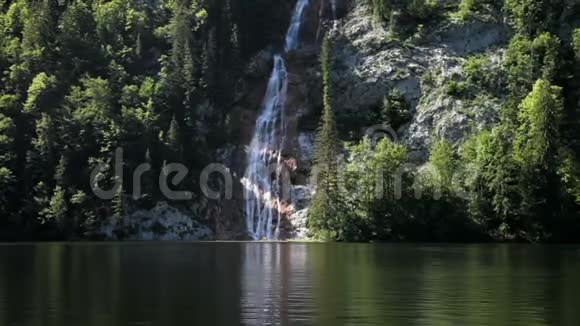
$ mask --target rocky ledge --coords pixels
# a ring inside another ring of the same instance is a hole
[[[138,210],[121,219],[111,217],[98,227],[94,235],[95,237],[107,240],[184,240],[189,241],[210,240],[214,240],[214,234],[210,228],[198,222],[194,219],[193,215],[168,205],[166,202],[160,202],[153,208],[149,210]]]

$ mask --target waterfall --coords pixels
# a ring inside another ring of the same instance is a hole
[[[302,21],[302,15],[305,9],[309,2],[309,0],[298,0],[293,14],[291,20],[290,25],[288,31],[286,35],[286,42],[285,47],[286,51],[294,50],[298,47],[299,33]]]
[[[282,215],[281,199],[282,151],[285,140],[286,125],[284,120],[288,81],[285,60],[278,54],[273,57],[274,64],[271,76],[268,82],[266,93],[262,103],[261,112],[257,119],[254,134],[247,152],[247,167],[243,178],[245,206],[245,215],[247,230],[254,240],[268,239],[266,240],[278,239]],[[304,10],[309,5],[309,0],[298,0],[294,10],[285,40],[285,51],[296,50],[299,45],[299,34]]]
[[[336,0],[330,0],[332,12],[333,14],[333,20],[336,20],[337,19],[337,15],[336,13],[337,7]]]

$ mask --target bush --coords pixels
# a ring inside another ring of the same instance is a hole
[[[410,117],[407,104],[404,97],[399,90],[393,88],[385,97],[383,101],[382,116],[383,121],[391,126],[396,129],[408,120]]]
[[[460,97],[466,94],[467,92],[468,87],[467,83],[462,81],[460,82],[453,80],[451,80],[446,84],[445,89],[445,93],[448,95],[456,97]]]

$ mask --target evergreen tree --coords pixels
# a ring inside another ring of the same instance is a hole
[[[510,14],[517,31],[522,34],[532,36],[546,29],[547,27],[547,17],[550,13],[550,0],[505,0],[505,7]]]
[[[59,186],[64,189],[66,189],[67,183],[67,161],[65,155],[61,155],[61,156],[55,170],[55,174],[54,178],[57,186]]]
[[[321,61],[323,80],[323,112],[320,125],[315,142],[315,150],[314,159],[315,169],[317,173],[316,193],[309,211],[309,225],[316,231],[336,231],[332,221],[341,218],[342,211],[340,207],[341,203],[340,194],[338,187],[338,172],[339,167],[338,156],[340,153],[340,144],[332,110],[331,95],[330,64],[330,58],[331,44],[329,39],[325,38],[323,42],[321,57]],[[334,232],[333,237],[339,236]]]
[[[180,127],[174,115],[170,123],[170,126],[167,132],[166,143],[173,155],[176,159],[180,157],[182,147],[181,142],[181,136]]]
[[[575,55],[576,60],[580,62],[580,28],[578,28],[574,30],[573,34],[572,45]]]
[[[40,0],[38,1],[29,1],[29,14],[24,24],[22,35],[22,46],[23,54],[28,61],[32,61],[36,66],[40,67],[40,62],[47,62],[50,52],[54,49],[53,45],[55,40],[55,24],[52,16],[54,12],[52,0]]]
[[[61,231],[66,227],[68,207],[66,199],[65,190],[58,186],[54,190],[54,191],[47,208],[40,213],[45,217],[46,220],[55,223]]]
[[[559,144],[559,130],[560,120],[563,108],[563,100],[561,96],[561,88],[552,85],[546,80],[540,79],[535,84],[532,91],[524,100],[520,106],[520,111],[518,119],[520,124],[516,136],[514,147],[514,154],[517,161],[525,167],[530,169],[539,168],[543,169],[554,168],[556,165],[554,160],[557,155]]]

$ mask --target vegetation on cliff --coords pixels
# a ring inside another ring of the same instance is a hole
[[[559,36],[563,22],[558,20],[564,7],[564,1],[511,0],[476,3],[472,1],[448,2],[413,1],[408,2],[374,0],[370,2],[375,20],[393,31],[392,12],[407,17],[406,24],[410,22],[420,23],[429,17],[445,15],[453,19],[475,19],[493,6],[503,8],[514,31],[514,35],[505,52],[500,75],[486,72],[488,64],[485,55],[469,57],[464,66],[465,78],[447,86],[447,94],[456,97],[473,97],[483,93],[500,94],[503,103],[500,122],[492,129],[479,132],[455,148],[444,139],[434,139],[428,164],[420,168],[412,167],[409,173],[400,172],[406,161],[404,156],[387,154],[397,150],[388,138],[379,142],[364,139],[352,148],[342,168],[349,174],[343,178],[345,185],[346,220],[329,228],[337,235],[349,235],[346,240],[406,240],[461,241],[488,240],[547,241],[575,241],[575,236],[580,230],[578,155],[578,136],[574,129],[578,122],[577,111],[579,94],[576,89],[580,77],[578,49],[579,30],[573,31],[571,40],[563,41]],[[387,114],[382,117],[383,123],[398,123]],[[403,194],[395,200],[391,198],[398,186]],[[376,177],[377,172],[392,178]]]

